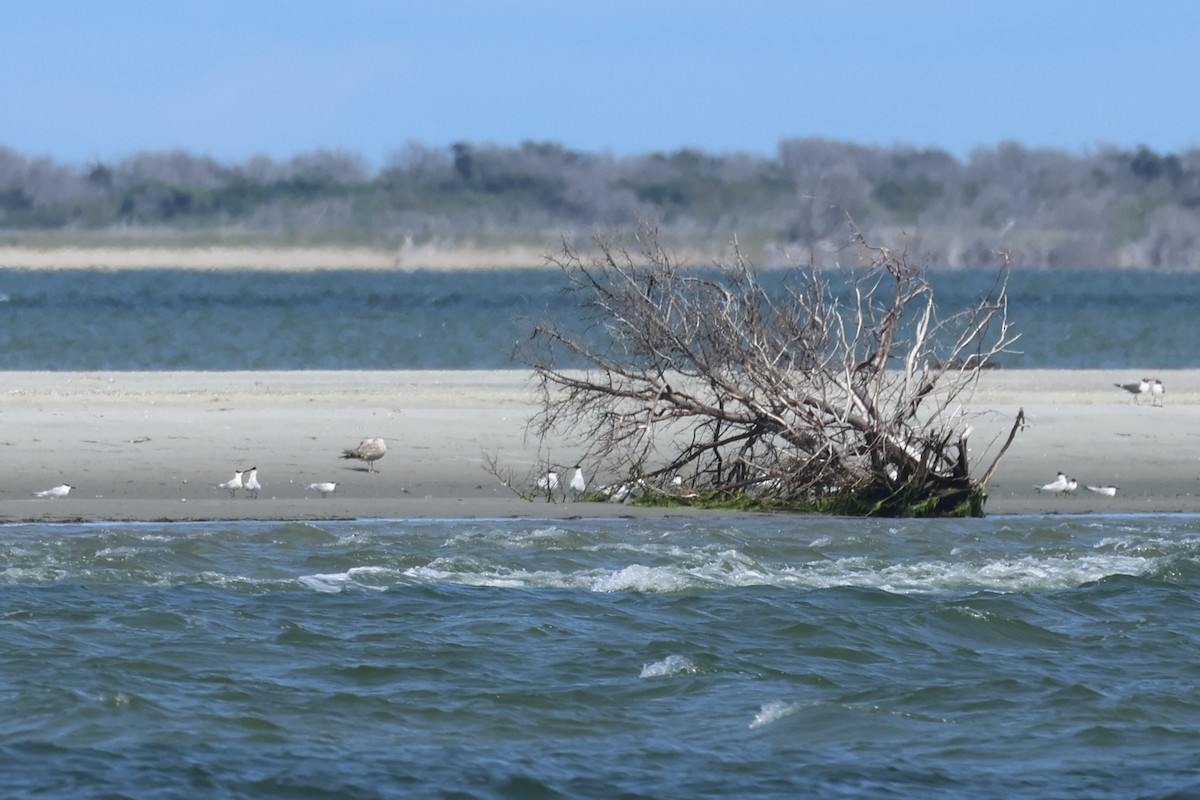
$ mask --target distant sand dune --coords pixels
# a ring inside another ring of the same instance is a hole
[[[372,270],[466,270],[547,268],[546,255],[561,252],[561,241],[549,237],[543,245],[533,244],[486,247],[467,245],[406,246],[397,248],[318,246],[176,246],[148,245],[46,246],[12,245],[0,246],[0,268],[38,270],[75,269],[113,270],[164,269],[221,270],[251,269],[267,271]],[[681,264],[704,265],[721,260],[720,254],[702,249],[685,248],[672,251]]]
[[[243,246],[194,247],[132,246],[58,247],[0,246],[0,268],[43,270],[66,269],[201,269],[222,270],[247,268],[272,271],[305,271],[351,269],[360,270],[473,269],[537,267],[543,264],[545,251],[533,247],[483,248],[409,248],[387,249],[363,247],[265,247]]]

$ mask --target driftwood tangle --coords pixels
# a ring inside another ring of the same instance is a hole
[[[735,247],[732,262],[704,269],[677,264],[652,231],[642,231],[630,245],[618,237],[598,237],[586,254],[568,244],[548,260],[562,271],[579,303],[584,325],[533,320],[531,337],[519,354],[533,369],[541,403],[530,430],[540,437],[566,434],[577,443],[593,475],[610,474],[648,494],[683,502],[752,501],[755,507],[782,507],[865,515],[982,515],[986,483],[1023,421],[1023,414],[981,480],[972,480],[964,406],[979,377],[1016,339],[1007,322],[1006,271],[1001,270],[988,292],[970,307],[942,315],[924,270],[911,265],[904,252],[868,245],[851,225],[850,267],[828,270],[800,267],[760,275]]]

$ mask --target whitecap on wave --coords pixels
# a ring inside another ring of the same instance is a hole
[[[679,674],[695,674],[698,670],[695,664],[689,659],[683,656],[671,655],[662,660],[649,664],[644,665],[639,676],[641,678],[652,678],[667,677]]]
[[[641,591],[646,592],[675,592],[685,590],[695,583],[675,566],[651,567],[643,565],[631,565],[598,577],[592,583],[592,590],[600,592]]]
[[[386,577],[392,575],[392,571],[374,567],[360,567],[341,573],[317,574],[302,576],[298,579],[301,584],[310,589],[322,593],[338,593],[350,588],[354,588],[381,591],[388,589],[386,583],[380,585],[364,583],[357,579],[363,577],[371,578],[382,575]]]
[[[760,710],[748,727],[752,729],[768,725],[801,709],[799,704],[776,701],[762,705]]]
[[[298,581],[307,588],[322,593],[337,593],[343,591],[350,580],[348,573],[341,573],[337,574],[322,574],[301,576]]]

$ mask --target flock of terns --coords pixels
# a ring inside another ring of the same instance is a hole
[[[1164,407],[1166,389],[1159,378],[1144,378],[1139,381],[1128,383],[1113,383],[1116,387],[1133,395],[1134,403],[1139,404],[1142,396],[1150,395],[1152,406]],[[1077,480],[1060,471],[1052,482],[1034,488],[1041,492],[1069,495],[1077,491],[1080,485]],[[1115,496],[1120,487],[1108,485],[1086,485],[1087,490],[1105,496]]]
[[[581,496],[586,490],[587,483],[581,465],[572,466],[573,473],[564,492],[564,497],[568,502],[574,497]],[[552,470],[537,479],[536,484],[537,489],[551,495],[560,489],[560,479],[558,471]]]
[[[380,436],[362,440],[357,447],[344,450],[340,458],[362,460],[368,465],[368,472],[375,472],[375,462],[383,458],[387,451],[386,442]],[[1153,406],[1163,407],[1166,389],[1159,378],[1143,378],[1137,382],[1113,385],[1133,395],[1135,404],[1139,404],[1142,396],[1149,395]],[[239,491],[245,491],[248,497],[257,498],[262,487],[255,467],[235,471],[232,478],[215,486],[228,491],[232,497]],[[1060,471],[1052,482],[1035,487],[1039,492],[1068,495],[1078,491],[1079,485],[1077,480]],[[567,499],[582,495],[586,489],[586,482],[581,465],[574,465],[572,476],[564,490]],[[551,471],[538,479],[536,484],[538,489],[552,494],[560,489],[560,479],[557,471]],[[75,486],[62,484],[33,494],[37,498],[56,499],[66,497]],[[338,482],[329,481],[309,483],[306,488],[320,493],[323,499],[336,491]],[[1085,485],[1089,491],[1106,496],[1115,496],[1119,487],[1104,485]]]
[[[364,461],[368,466],[368,472],[375,472],[375,462],[386,456],[387,448],[386,441],[378,436],[362,440],[355,448],[344,449],[341,459],[354,459]],[[231,496],[236,496],[237,492],[244,490],[249,498],[257,498],[259,492],[263,487],[259,480],[257,466],[246,469],[235,470],[232,478],[215,486],[220,489],[227,490]],[[57,499],[67,497],[74,486],[67,484],[61,484],[49,489],[32,493],[36,498]],[[320,493],[323,499],[336,491],[338,482],[311,482],[306,488]]]
[[[1078,480],[1070,478],[1060,471],[1055,480],[1049,483],[1036,488],[1041,492],[1069,494],[1074,493],[1079,487]],[[1118,490],[1116,486],[1100,486],[1086,485],[1087,490],[1106,496],[1115,496]]]
[[[344,450],[340,458],[361,460],[367,463],[369,472],[375,472],[375,462],[383,458],[387,451],[386,441],[378,436],[361,441],[357,447]],[[228,490],[231,496],[236,496],[237,491],[244,489],[249,497],[257,498],[259,491],[262,487],[257,478],[257,467],[253,467],[248,470],[235,470],[234,477],[216,487]],[[335,492],[338,482],[311,482],[306,488],[320,493],[323,499]]]

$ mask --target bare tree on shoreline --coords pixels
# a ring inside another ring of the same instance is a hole
[[[561,270],[589,323],[606,331],[601,344],[551,320],[532,320],[532,334],[519,355],[533,370],[541,406],[530,427],[543,442],[560,435],[577,442],[592,470],[622,476],[623,485],[693,503],[753,501],[756,505],[882,516],[982,514],[986,483],[1022,421],[1019,417],[1009,438],[981,479],[971,477],[963,405],[982,372],[1017,339],[1007,323],[1006,273],[975,306],[942,317],[923,272],[909,263],[905,253],[868,245],[855,228],[853,246],[863,259],[863,268],[833,273],[809,267],[792,270],[781,289],[769,293],[736,247],[733,262],[711,271],[686,268],[661,246],[655,231],[645,231],[630,245],[618,237],[597,237],[593,254],[585,255],[568,243],[549,261]],[[560,369],[563,358],[588,364],[584,369]]]

